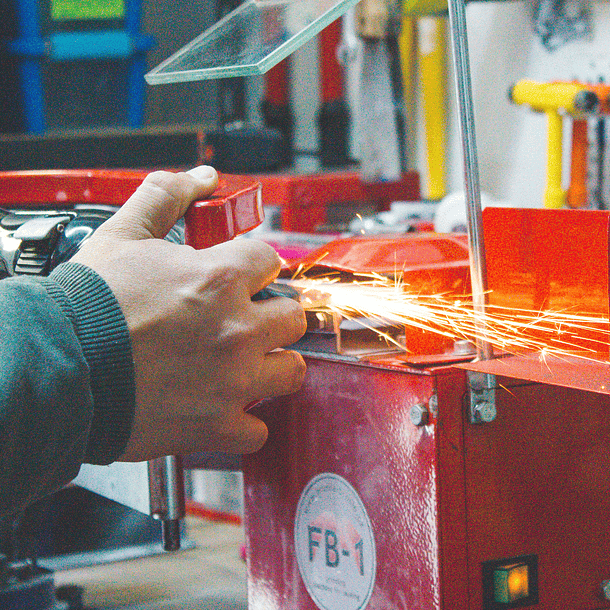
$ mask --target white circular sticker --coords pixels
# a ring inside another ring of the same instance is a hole
[[[295,521],[295,549],[298,566],[308,593],[320,610],[362,610],[367,606],[373,590],[376,574],[376,553],[372,527],[364,505],[356,491],[344,478],[332,473],[323,473],[311,479],[303,491],[297,505]]]

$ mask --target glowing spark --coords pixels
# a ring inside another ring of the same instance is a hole
[[[510,394],[514,397],[516,398],[516,395],[505,386],[502,384],[498,384],[499,386],[500,387]]]
[[[409,292],[401,277],[390,278],[376,273],[356,275],[355,281],[347,283],[328,277],[309,278],[295,276],[291,283],[302,291],[304,308],[323,313],[332,313],[347,319],[355,320],[364,327],[375,331],[385,340],[398,346],[398,342],[378,327],[408,327],[434,333],[455,340],[486,341],[499,351],[511,353],[537,352],[542,362],[546,362],[548,356],[577,357],[593,360],[605,359],[599,354],[607,354],[610,337],[608,318],[594,315],[584,315],[550,311],[539,312],[490,306],[483,312],[475,311],[470,299],[464,295],[454,298],[441,294],[426,295]]]

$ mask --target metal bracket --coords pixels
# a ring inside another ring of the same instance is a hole
[[[491,374],[474,371],[468,371],[468,380],[470,393],[469,410],[469,418],[471,423],[476,424],[489,423],[495,420],[497,414],[496,409],[496,397],[495,388],[496,384],[495,375]]]

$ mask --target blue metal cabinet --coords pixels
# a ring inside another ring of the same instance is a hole
[[[97,0],[97,2],[81,3],[71,0],[15,0],[19,35],[8,43],[8,51],[19,58],[20,76],[26,132],[41,133],[50,128],[65,128],[116,125],[140,126],[143,122],[145,54],[154,44],[153,38],[140,32],[140,0]],[[74,113],[80,102],[83,112],[77,117]],[[113,6],[113,12],[104,11],[104,6]]]

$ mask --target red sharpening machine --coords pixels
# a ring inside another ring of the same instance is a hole
[[[554,359],[531,355],[513,355],[477,362],[463,345],[415,332],[404,335],[408,354],[384,354],[375,338],[362,336],[349,324],[339,323],[330,330],[313,325],[298,346],[307,360],[308,372],[302,389],[292,396],[265,400],[252,411],[269,425],[269,440],[261,451],[244,459],[249,610],[494,610],[520,608],[543,610],[593,610],[610,607],[610,373],[608,365],[583,359]],[[483,214],[491,303],[509,307],[558,310],[608,316],[608,213],[568,210],[515,210],[491,208]],[[416,235],[394,240],[361,240],[329,245],[323,264],[346,275],[372,269],[384,273],[405,266],[405,281],[424,291],[426,282],[455,295],[468,289],[467,248],[458,236]],[[607,359],[606,322],[599,322],[599,334],[588,333],[600,359]],[[483,396],[481,376],[493,381],[492,390]]]
[[[263,401],[252,410],[269,426],[269,439],[262,450],[243,459],[250,610],[504,610],[515,608],[542,610],[596,610],[610,607],[610,394],[608,358],[608,212],[573,210],[517,210],[489,208],[483,213],[490,303],[502,307],[586,313],[600,319],[596,330],[583,331],[582,341],[597,352],[598,361],[508,354],[477,362],[469,345],[419,330],[388,330],[395,342],[405,344],[405,352],[390,352],[375,332],[346,320],[310,315],[310,328],[297,347],[307,359],[308,371],[302,390],[292,396]],[[365,271],[391,275],[399,268],[413,291],[462,295],[469,290],[468,253],[464,236],[419,233],[401,237],[355,238],[331,242],[302,261],[316,273],[331,269],[346,278]],[[71,171],[6,173],[0,176],[0,205],[21,207],[97,203],[121,205],[143,179],[142,172]],[[186,240],[195,247],[206,247],[255,227],[262,219],[260,184],[247,178],[221,177],[220,190],[206,203],[195,204],[186,216]],[[170,509],[168,486],[150,478],[151,505],[140,509],[170,520],[181,515],[180,505]]]

